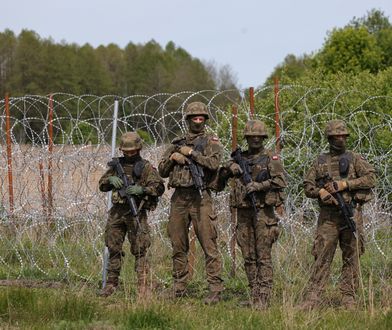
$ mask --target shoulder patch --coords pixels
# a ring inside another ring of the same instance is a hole
[[[272,158],[272,160],[279,160],[279,156],[277,155],[273,155]]]
[[[216,136],[212,136],[211,139],[211,141],[215,142],[219,142],[219,138]]]

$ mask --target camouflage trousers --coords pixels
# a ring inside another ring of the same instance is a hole
[[[273,244],[279,237],[279,230],[273,207],[269,206],[270,207],[260,208],[258,214],[256,221],[253,208],[239,208],[237,212],[237,242],[243,255],[245,271],[247,276],[252,296],[256,298],[261,295],[265,295],[269,299],[272,290],[273,280],[273,271],[271,253]]]
[[[135,257],[135,270],[137,274],[138,284],[141,285],[146,284],[149,268],[149,263],[147,257],[147,251],[151,243],[149,226],[147,220],[147,216],[145,211],[141,211],[139,215],[140,227],[137,226],[136,219],[129,214],[129,207],[125,204],[116,204],[109,210],[109,216],[105,231],[105,243],[109,251],[108,276],[108,282],[117,285],[122,263],[122,259],[124,255],[123,249],[122,249],[126,234],[127,235],[131,248],[131,252]]]
[[[354,218],[356,222],[358,241],[350,230],[345,224],[343,217],[335,207],[321,207],[315,239],[313,246],[312,255],[316,258],[312,267],[308,286],[306,292],[308,299],[319,299],[320,295],[324,290],[325,286],[330,274],[330,269],[338,243],[342,252],[342,266],[340,282],[340,290],[343,296],[350,296],[354,297],[359,284],[359,256],[364,253],[364,241],[362,213],[358,206],[354,213]]]
[[[210,290],[215,292],[223,290],[223,282],[221,278],[222,263],[217,244],[217,235],[216,222],[217,216],[214,209],[210,191],[203,191],[203,200],[200,196],[198,191],[193,188],[176,188],[171,200],[171,207],[168,228],[168,233],[173,249],[172,253],[174,286],[174,291],[180,291],[185,290],[189,277],[188,253],[189,249],[189,232],[190,224],[192,223],[196,235],[204,252],[205,260],[205,267]]]

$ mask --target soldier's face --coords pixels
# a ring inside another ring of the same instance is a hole
[[[264,136],[246,136],[246,138],[248,145],[250,149],[259,149],[263,147]]]
[[[189,126],[189,128],[192,133],[199,133],[203,131],[205,127],[205,122],[206,120],[204,116],[193,116],[188,120]]]
[[[344,150],[346,146],[347,136],[345,135],[334,135],[329,138],[329,142],[332,148],[338,150]]]

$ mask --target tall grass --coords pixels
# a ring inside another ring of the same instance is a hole
[[[223,295],[224,301],[215,306],[203,306],[202,299],[207,291],[203,253],[197,244],[195,270],[189,286],[190,297],[175,301],[164,298],[171,285],[171,248],[166,238],[154,236],[153,244],[150,250],[151,268],[150,278],[154,292],[150,301],[142,302],[136,300],[134,264],[127,242],[124,246],[125,255],[121,278],[121,288],[111,297],[104,299],[96,296],[100,280],[101,262],[99,252],[103,245],[92,248],[91,242],[79,240],[75,242],[74,235],[65,235],[49,248],[44,239],[30,245],[31,250],[17,249],[6,242],[0,242],[0,247],[3,251],[0,270],[0,279],[10,279],[19,284],[18,278],[30,279],[33,287],[48,281],[58,281],[61,285],[54,289],[36,288],[0,287],[0,328],[51,329],[243,329],[291,329],[314,328],[361,329],[392,329],[391,307],[392,303],[391,268],[392,242],[387,238],[391,236],[391,228],[377,232],[377,240],[368,242],[366,253],[361,259],[363,289],[359,293],[359,305],[356,311],[350,313],[339,308],[340,297],[338,289],[341,261],[338,248],[331,270],[331,278],[324,296],[324,308],[308,313],[299,312],[296,307],[306,284],[312,260],[311,253],[312,237],[301,233],[283,233],[273,251],[274,271],[274,290],[270,310],[263,312],[241,307],[241,302],[249,298],[246,278],[242,265],[241,255],[237,249],[236,277],[230,277],[232,262],[224,241],[220,242],[224,264],[223,275],[226,289]],[[28,247],[30,239],[27,233],[25,238],[20,238],[21,246]],[[380,253],[380,247],[385,255]]]
[[[226,300],[214,306],[205,306],[198,298],[186,298],[175,301],[164,300],[156,298],[143,302],[125,300],[123,292],[119,292],[107,299],[99,298],[92,293],[90,288],[85,288],[76,292],[70,289],[59,291],[48,289],[0,288],[0,328],[41,329],[305,329],[390,329],[392,325],[392,314],[390,310],[378,309],[371,313],[358,309],[355,313],[332,308],[327,308],[307,313],[297,311],[288,301],[281,304],[276,300],[268,311],[262,312],[239,307],[236,300]]]

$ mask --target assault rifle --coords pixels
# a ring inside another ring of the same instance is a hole
[[[131,186],[135,184],[132,178],[128,179],[120,162],[119,158],[115,157],[109,162],[108,161],[108,166],[113,168],[119,177],[120,177],[124,184],[120,190],[118,190],[118,192],[121,197],[126,199],[128,204],[130,208],[130,213],[136,220],[137,226],[139,229],[140,223],[138,213],[138,208],[135,200],[133,196],[126,193],[127,187]]]
[[[185,156],[186,162],[190,171],[193,183],[200,195],[201,199],[203,199],[203,193],[202,193],[205,188],[204,181],[204,172],[202,166],[200,165],[191,158],[187,156]],[[176,150],[177,150],[181,149],[179,148],[184,145],[184,142],[177,143],[177,147]],[[197,145],[195,148],[196,151],[198,151]]]
[[[351,204],[347,204],[344,200],[342,195],[340,192],[336,192],[331,195],[336,199],[338,203],[338,207],[340,210],[342,214],[347,226],[351,231],[356,239],[357,239],[356,227],[356,224],[353,217],[354,216],[353,212],[353,208]],[[327,182],[333,182],[333,180],[328,173],[325,176],[317,180],[317,185],[319,188],[323,188]]]
[[[239,165],[243,173],[242,174],[242,178],[245,185],[246,185],[253,181],[251,176],[248,162],[242,156],[242,152],[240,147],[239,147],[234,151],[232,152],[231,156],[234,161],[235,162]],[[258,210],[256,204],[256,197],[255,192],[253,192],[247,195],[251,202],[251,203],[256,216],[258,212]]]
[[[203,200],[203,196],[202,192],[204,188],[205,188],[203,179],[204,177],[204,173],[203,168],[192,159],[186,156],[186,160],[192,177],[193,182],[201,197]]]

